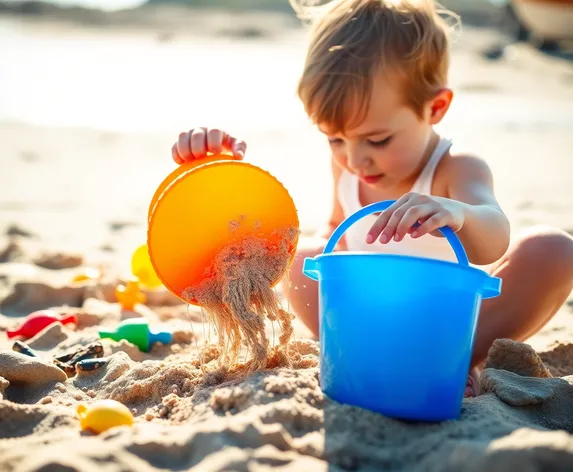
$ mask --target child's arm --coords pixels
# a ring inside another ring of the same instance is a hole
[[[458,234],[472,263],[479,265],[485,265],[497,261],[506,251],[509,244],[510,227],[507,219],[496,200],[493,191],[493,180],[490,169],[484,161],[473,156],[462,155],[450,158],[444,170],[448,183],[448,198],[408,193],[398,200],[380,215],[366,236],[366,243],[372,243],[379,237],[381,243],[386,243],[392,239],[399,241],[409,232],[414,239],[428,233],[433,233],[442,226],[448,226]]]
[[[468,155],[460,155],[451,159],[449,166],[449,179],[450,183],[448,192],[451,199],[461,202],[465,213],[463,226],[458,234],[468,254],[470,261],[479,265],[486,265],[496,261],[504,255],[508,248],[510,237],[510,224],[495,197],[493,187],[493,178],[490,168],[482,159]]]
[[[344,219],[344,215],[343,210],[339,202],[337,195],[338,184],[342,170],[332,158],[331,163],[333,182],[333,196],[332,211],[327,226],[320,236],[328,240],[336,228],[341,224]],[[346,244],[343,236],[337,246],[337,249],[346,250]]]

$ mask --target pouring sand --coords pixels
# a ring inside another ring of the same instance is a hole
[[[294,316],[281,308],[280,302],[273,288],[273,284],[285,274],[292,257],[288,249],[293,247],[298,235],[298,229],[292,228],[275,233],[278,244],[273,248],[269,249],[267,240],[256,236],[250,236],[230,244],[218,254],[212,267],[207,270],[214,275],[195,287],[191,287],[183,291],[183,299],[197,301],[200,306],[204,307],[209,319],[216,327],[219,339],[219,353],[220,366],[231,372],[249,373],[269,366],[290,366],[290,359],[287,347],[293,333],[292,322]],[[281,331],[278,345],[271,348],[265,329],[265,318],[271,322],[278,321]],[[251,357],[244,363],[239,365],[239,356],[243,343]],[[239,222],[233,222],[232,228],[238,228]]]

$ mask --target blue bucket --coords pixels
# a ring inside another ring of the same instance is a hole
[[[411,256],[353,252],[331,253],[347,229],[358,220],[370,214],[386,210],[394,201],[384,201],[367,206],[350,216],[334,231],[322,254],[304,261],[303,273],[310,278],[319,281],[320,381],[323,392],[335,401],[364,408],[395,418],[422,421],[440,421],[459,418],[469,369],[481,300],[498,296],[501,290],[501,279],[492,277],[482,270],[470,266],[463,246],[454,232],[446,227],[440,229],[454,250],[459,263]]]

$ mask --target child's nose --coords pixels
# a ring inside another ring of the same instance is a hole
[[[348,152],[347,157],[347,163],[350,168],[355,171],[361,171],[368,168],[372,165],[372,159],[366,153],[357,151],[359,152]]]

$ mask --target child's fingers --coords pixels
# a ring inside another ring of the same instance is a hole
[[[421,225],[430,218],[428,217],[425,217],[418,219],[417,223],[412,226],[408,229],[408,234],[410,234],[410,235]]]
[[[379,240],[383,243],[387,243],[394,238],[397,242],[396,236],[396,232],[400,223],[404,217],[407,211],[415,204],[415,200],[406,200],[404,203],[394,210],[381,234]]]
[[[177,147],[177,143],[175,143],[172,147],[172,157],[176,164],[180,165],[184,163],[183,159],[181,157],[178,152]]]
[[[447,214],[444,212],[438,212],[429,218],[411,233],[411,238],[418,238],[424,235],[435,231],[447,224]]]
[[[225,133],[218,129],[210,129],[207,133],[207,151],[217,155],[223,151],[223,141]]]
[[[184,161],[190,159],[192,156],[190,140],[190,135],[188,132],[180,133],[178,140],[176,144],[176,149],[179,157]]]
[[[425,204],[423,205],[416,205],[412,206],[406,210],[402,218],[396,228],[394,237],[395,241],[401,241],[411,228],[422,218],[427,218],[432,216],[437,210],[430,204]]]
[[[223,133],[223,148],[224,150],[232,152],[234,156],[239,157],[237,158],[243,159],[245,154],[247,145],[244,141],[235,138],[227,133]]]
[[[234,145],[233,143],[232,150],[233,154],[241,159],[243,159],[245,155],[247,146],[245,142],[240,140],[235,140]]]
[[[383,211],[378,217],[368,232],[366,236],[366,244],[372,244],[378,237],[382,231],[385,227],[390,217],[391,216]]]
[[[398,200],[380,214],[372,226],[367,234],[366,239],[366,243],[370,244],[374,242],[386,227],[395,210],[401,206],[405,201],[403,196],[402,198]],[[389,241],[389,239],[383,241],[381,238],[380,242],[385,243]]]
[[[194,158],[199,159],[205,157],[207,153],[207,133],[205,128],[196,128],[192,130],[190,139],[191,153]]]

